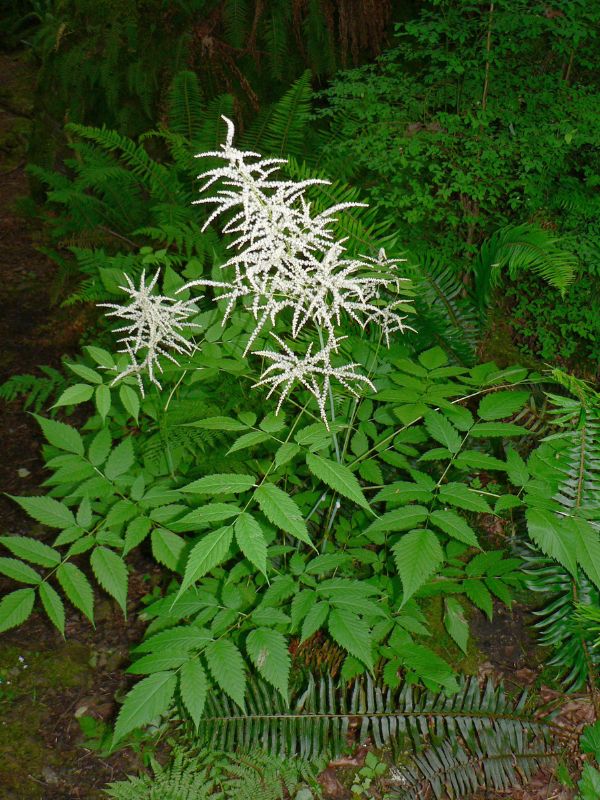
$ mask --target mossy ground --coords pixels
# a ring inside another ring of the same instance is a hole
[[[63,749],[54,751],[48,748],[48,733],[61,736],[61,729],[67,721],[56,715],[67,689],[88,687],[91,681],[90,648],[76,642],[65,642],[55,650],[37,649],[34,642],[29,645],[1,644],[0,652],[0,797],[7,800],[48,798],[48,784],[58,779],[67,754]],[[81,753],[72,752],[73,760]]]

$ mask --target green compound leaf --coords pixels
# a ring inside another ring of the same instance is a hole
[[[286,700],[288,695],[288,684],[291,662],[286,639],[281,633],[272,629],[262,627],[251,631],[246,640],[246,649],[250,658],[261,675],[279,691]]]
[[[573,575],[577,575],[577,543],[572,534],[560,518],[550,511],[540,509],[530,508],[526,510],[526,516],[529,535],[536,545],[547,555],[555,559],[561,564]]]
[[[522,426],[513,423],[493,422],[481,422],[474,425],[469,432],[471,436],[479,438],[507,437],[514,436],[522,436],[527,435],[528,429]]]
[[[1,536],[0,542],[15,555],[19,558],[41,566],[50,568],[54,567],[60,563],[61,559],[60,552],[37,540],[26,536]]]
[[[154,673],[135,685],[126,697],[117,719],[114,732],[113,744],[117,742],[130,732],[151,722],[168,710],[174,695],[177,682],[176,674],[172,671]]]
[[[93,466],[99,467],[105,462],[111,450],[112,440],[109,429],[107,428],[102,428],[93,439],[89,446],[88,455],[89,460]]]
[[[97,371],[82,364],[66,363],[66,366],[75,374],[79,377],[83,378],[84,381],[94,384],[102,384],[102,377]]]
[[[71,405],[76,405],[90,400],[93,393],[93,386],[87,384],[79,383],[69,387],[63,392],[53,407],[53,408]]]
[[[106,369],[111,369],[115,367],[114,359],[109,352],[101,348],[94,346],[86,346],[84,348],[95,362]]]
[[[104,421],[111,407],[111,392],[108,386],[104,384],[100,384],[95,391],[95,401],[96,407],[104,423]]]
[[[409,505],[385,513],[374,521],[364,532],[367,536],[371,533],[401,531],[413,528],[427,518],[429,513],[427,508],[419,505]]]
[[[183,517],[169,525],[173,530],[182,531],[189,529],[201,528],[209,526],[214,522],[221,522],[232,517],[241,514],[241,509],[237,506],[232,504],[215,502],[204,505],[191,511]]]
[[[460,435],[449,420],[439,412],[431,411],[425,415],[424,420],[426,429],[435,440],[446,447],[452,454],[456,454],[460,449],[462,440]]]
[[[464,653],[466,653],[468,648],[469,628],[468,624],[465,618],[463,606],[454,597],[447,597],[445,600],[445,607],[444,624],[449,634]]]
[[[152,524],[151,520],[146,517],[142,516],[134,518],[129,524],[126,531],[123,552],[123,556],[125,556],[145,539],[151,530]]]
[[[255,477],[247,474],[225,473],[227,474],[215,474],[203,477],[181,488],[180,491],[188,493],[213,495],[218,494],[234,494],[244,492],[251,488],[255,483]]]
[[[585,800],[593,800],[600,796],[600,771],[587,761],[584,765],[581,777],[578,783],[578,787],[581,793],[578,796]]]
[[[95,548],[91,555],[90,562],[95,576],[102,588],[116,600],[126,616],[126,607],[128,584],[128,574],[126,565],[122,558],[113,551],[106,547],[101,546]]]
[[[403,597],[402,606],[422,586],[441,564],[444,556],[443,551],[436,535],[428,530],[414,530],[402,536],[393,547],[394,558],[403,586]]]
[[[275,455],[275,467],[278,468],[284,465],[294,458],[299,453],[301,448],[297,444],[286,442],[280,446]]]
[[[246,682],[244,662],[239,650],[230,640],[220,639],[208,645],[205,652],[208,665],[213,678],[220,687],[240,708],[244,709],[245,705],[244,697]]]
[[[586,520],[579,518],[572,518],[569,522],[574,535],[577,561],[592,582],[600,589],[600,537],[597,530]]]
[[[42,604],[50,620],[64,637],[65,623],[65,611],[63,602],[56,590],[46,582],[39,584],[38,590]]]
[[[452,695],[457,691],[458,686],[455,674],[451,667],[448,663],[429,648],[407,640],[406,645],[401,649],[400,660],[406,668],[412,670],[424,680],[445,687]]]
[[[154,652],[143,656],[135,661],[127,670],[128,673],[137,675],[152,674],[167,670],[179,668],[186,660],[188,654],[166,651]]]
[[[271,523],[308,545],[313,546],[306,525],[299,508],[296,503],[288,494],[272,483],[267,482],[262,484],[255,492],[254,496],[258,503],[261,510]]]
[[[84,452],[84,447],[82,437],[76,429],[68,425],[57,421],[44,418],[34,414],[34,417],[40,426],[48,442],[52,445],[58,448],[77,455],[83,456]]]
[[[507,449],[506,458],[507,471],[508,477],[512,484],[519,487],[525,486],[529,479],[529,472],[526,464],[519,454],[511,447]]]
[[[178,596],[182,594],[186,589],[225,560],[228,555],[233,536],[233,528],[230,524],[204,536],[192,549],[188,558],[182,583]]]
[[[471,450],[467,450],[459,453],[454,463],[457,468],[469,470],[495,470],[506,471],[507,467],[506,463],[486,453]]]
[[[492,513],[492,510],[485,499],[482,496],[461,483],[452,482],[442,486],[439,493],[439,499],[441,503],[446,503],[465,510],[484,513]]]
[[[66,595],[73,605],[78,609],[93,623],[93,613],[94,599],[92,587],[83,572],[73,564],[67,562],[59,566],[56,573],[58,581]]]
[[[301,641],[305,641],[324,625],[329,613],[330,607],[328,602],[318,602],[309,609],[303,622],[301,634]]]
[[[491,620],[493,616],[493,599],[490,592],[481,580],[467,579],[462,583],[462,589],[470,601],[487,615],[487,617]]]
[[[236,440],[227,452],[227,455],[240,450],[254,446],[271,438],[270,434],[262,431],[251,431],[244,434]]]
[[[309,471],[316,477],[338,493],[356,503],[366,510],[370,510],[369,504],[364,496],[356,476],[345,466],[312,453],[307,453],[306,460]]]
[[[315,604],[317,597],[316,593],[311,590],[303,590],[294,595],[291,605],[291,625],[290,632],[294,633],[299,629],[300,623],[306,616]]]
[[[374,503],[382,501],[391,502],[396,502],[400,504],[406,503],[414,501],[425,503],[430,502],[433,497],[433,490],[424,487],[412,482],[406,481],[399,481],[387,485],[379,491],[372,501]]]
[[[510,416],[521,409],[527,401],[530,393],[527,391],[500,391],[486,395],[480,402],[478,409],[478,416],[485,421],[499,420]]]
[[[62,503],[48,496],[19,497],[11,496],[32,518],[45,525],[55,528],[67,528],[76,525],[76,520],[71,510]]]
[[[219,416],[215,416],[188,423],[186,426],[208,430],[227,431],[242,431],[247,430],[248,426],[244,423],[231,417]]]
[[[206,700],[207,692],[207,679],[206,674],[200,660],[196,657],[185,662],[181,668],[179,674],[179,690],[182,701],[194,724],[196,729],[198,729],[202,716]]]
[[[333,608],[329,614],[328,627],[331,636],[338,644],[358,659],[371,671],[373,670],[370,633],[367,624],[356,614],[343,608]]]
[[[30,615],[33,609],[35,594],[35,590],[31,588],[25,588],[16,590],[5,596],[0,602],[0,633],[22,624]]]
[[[249,514],[244,512],[239,515],[235,524],[235,532],[236,540],[240,549],[247,559],[259,569],[264,574],[266,574],[267,562],[267,544],[262,530],[259,523]]]
[[[152,530],[151,539],[152,553],[155,559],[160,563],[166,566],[172,571],[177,572],[181,570],[181,561],[186,545],[186,540],[169,530],[162,528]]]
[[[480,548],[475,532],[459,514],[449,510],[436,510],[430,516],[430,522],[443,531],[449,536],[470,546]]]
[[[137,392],[132,387],[122,384],[119,390],[119,396],[124,408],[135,420],[137,423],[140,409],[140,400]]]
[[[32,584],[38,584],[41,580],[41,576],[32,568],[28,565],[17,559],[4,557],[0,557],[0,572],[8,577],[21,583]]]
[[[120,443],[117,447],[113,449],[108,458],[104,470],[106,477],[111,481],[124,474],[133,466],[135,459],[135,455],[131,438],[127,438]]]

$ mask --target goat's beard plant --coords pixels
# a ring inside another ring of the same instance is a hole
[[[280,391],[276,414],[298,384],[315,397],[323,423],[329,428],[327,399],[334,410],[332,380],[343,386],[351,395],[358,396],[360,388],[375,389],[369,378],[360,371],[357,363],[344,363],[340,345],[346,337],[341,330],[348,323],[362,330],[375,326],[387,347],[393,334],[407,330],[405,321],[410,310],[410,282],[397,274],[398,259],[388,259],[382,248],[377,257],[345,258],[344,240],[336,241],[332,229],[336,213],[361,203],[340,203],[314,216],[304,192],[312,185],[329,182],[317,178],[298,182],[273,179],[273,175],[286,160],[274,158],[264,159],[257,153],[240,150],[233,146],[234,124],[226,117],[227,137],[220,151],[203,152],[196,157],[220,157],[228,164],[202,173],[202,192],[220,181],[217,193],[194,202],[217,205],[205,222],[204,229],[220,215],[231,214],[221,230],[234,238],[228,247],[236,252],[220,267],[228,280],[195,280],[178,289],[178,293],[199,286],[213,288],[216,301],[226,301],[222,322],[224,326],[240,301],[254,319],[254,328],[246,344],[244,355],[251,353],[267,363],[254,387],[269,386],[268,396]],[[131,323],[119,329],[130,363],[114,381],[135,373],[143,391],[140,373],[146,370],[150,381],[158,385],[159,354],[174,361],[173,353],[190,353],[194,346],[181,335],[195,309],[193,301],[179,302],[172,298],[150,295],[158,277],[146,288],[144,275],[139,290],[123,286],[134,302],[124,306],[111,304],[111,313]],[[267,326],[271,326],[270,348],[256,350],[252,349]]]

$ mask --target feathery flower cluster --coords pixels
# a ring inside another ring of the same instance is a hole
[[[388,347],[391,334],[406,331],[407,298],[392,303],[381,294],[399,293],[404,279],[392,274],[398,259],[388,259],[382,249],[377,258],[344,258],[344,240],[336,241],[331,227],[336,212],[364,203],[340,203],[314,216],[304,194],[311,185],[330,183],[324,180],[284,181],[271,178],[285,160],[273,158],[261,159],[260,154],[239,150],[233,146],[234,124],[223,116],[229,131],[220,151],[203,152],[197,156],[226,158],[227,164],[198,176],[207,180],[200,191],[205,191],[217,181],[222,185],[215,195],[194,202],[217,204],[205,223],[205,228],[223,213],[234,212],[221,230],[235,237],[229,247],[237,252],[221,266],[223,270],[234,270],[231,279],[222,281],[194,280],[182,289],[200,285],[222,290],[216,299],[227,301],[223,322],[231,315],[239,300],[246,298],[256,324],[246,347],[247,354],[268,321],[274,324],[284,310],[291,315],[291,337],[295,340],[309,323],[328,338],[314,355],[311,345],[301,357],[274,334],[281,351],[260,351],[256,354],[272,360],[255,386],[268,385],[272,390],[283,387],[277,410],[297,382],[314,394],[326,426],[325,400],[333,378],[355,395],[358,382],[372,386],[369,380],[356,371],[357,364],[334,366],[333,361],[341,340],[335,331],[346,315],[362,329],[371,324],[378,326]]]
[[[322,418],[328,426],[328,421],[325,407],[331,381],[333,377],[354,395],[359,396],[351,382],[358,383],[362,382],[374,389],[370,380],[355,370],[356,364],[348,364],[337,367],[331,365],[331,341],[327,342],[322,349],[313,355],[311,343],[303,356],[299,357],[274,333],[273,337],[284,352],[264,351],[255,351],[254,354],[274,361],[264,371],[255,387],[266,385],[271,386],[268,397],[279,387],[283,387],[276,411],[278,413],[284,401],[289,395],[294,385],[298,382],[316,397]],[[335,341],[340,342],[341,337]]]
[[[106,316],[116,316],[131,323],[118,329],[114,332],[126,334],[119,339],[123,347],[120,352],[127,352],[131,363],[117,375],[112,384],[131,374],[136,375],[142,396],[145,396],[141,373],[146,371],[151,382],[161,388],[155,371],[163,372],[158,357],[163,356],[177,364],[176,360],[170,351],[189,355],[194,351],[194,345],[180,333],[186,328],[199,327],[187,319],[198,311],[194,300],[177,301],[167,296],[153,294],[159,275],[159,270],[147,286],[145,272],[141,276],[139,290],[135,286],[129,276],[125,275],[127,286],[119,287],[128,295],[131,302],[127,305],[104,303],[100,305],[113,309]]]

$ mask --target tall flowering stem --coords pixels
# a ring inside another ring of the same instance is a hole
[[[315,397],[322,418],[328,428],[327,397],[333,398],[331,382],[335,381],[357,397],[361,387],[374,388],[370,380],[359,372],[357,364],[338,364],[343,336],[337,331],[348,320],[364,330],[371,325],[378,326],[388,347],[392,334],[407,330],[406,313],[411,310],[405,297],[393,302],[388,298],[407,289],[408,280],[398,276],[396,270],[398,259],[388,259],[382,249],[377,257],[345,258],[344,240],[336,241],[332,228],[336,213],[361,203],[341,203],[315,215],[304,193],[313,185],[330,183],[324,180],[313,179],[296,182],[275,179],[274,175],[285,161],[274,158],[264,159],[257,153],[239,150],[233,145],[234,124],[224,117],[227,127],[226,140],[219,151],[203,152],[197,157],[220,157],[227,163],[198,176],[205,181],[201,192],[218,183],[219,187],[214,195],[195,201],[215,205],[205,224],[205,228],[221,215],[229,215],[221,230],[234,237],[228,247],[234,253],[221,267],[226,277],[224,281],[194,280],[179,291],[195,286],[209,286],[221,291],[216,299],[227,301],[223,324],[241,301],[256,321],[244,353],[252,352],[270,362],[254,386],[268,386],[271,392],[281,391],[277,411],[296,385],[301,385]],[[269,322],[273,327],[285,313],[290,337],[286,341],[272,333],[272,349],[253,351],[254,342]],[[300,347],[300,335],[309,327],[320,332],[320,349],[315,351],[312,345]]]

